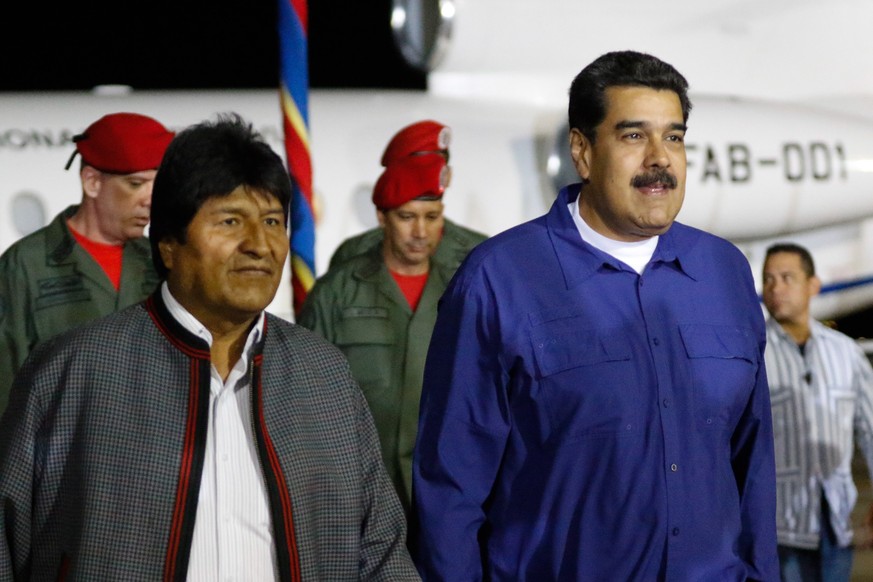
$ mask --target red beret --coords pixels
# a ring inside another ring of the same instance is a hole
[[[447,168],[444,158],[438,154],[425,154],[405,158],[399,162],[389,165],[383,172],[377,181],[373,192],[372,201],[377,208],[386,210],[396,208],[414,199],[424,196],[442,198],[447,180]]]
[[[396,133],[387,146],[381,160],[381,164],[386,167],[415,153],[426,152],[435,152],[447,150],[450,142],[451,132],[449,127],[432,120],[424,120],[407,126]]]
[[[85,163],[104,172],[116,174],[128,174],[158,168],[164,153],[174,134],[153,118],[133,113],[114,113],[102,117],[93,123],[82,133],[73,137],[76,148],[65,167],[69,168],[78,152]]]

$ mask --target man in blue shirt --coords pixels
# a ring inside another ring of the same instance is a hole
[[[690,107],[686,81],[673,67],[649,55],[633,52],[606,53],[583,70],[570,86],[570,149],[582,183],[563,189],[548,214],[489,239],[472,251],[442,298],[427,360],[413,473],[416,520],[412,542],[424,580],[546,581],[551,580],[779,580],[775,527],[775,486],[773,436],[764,360],[765,325],[747,260],[730,242],[673,221],[683,202],[686,176],[684,137]]]

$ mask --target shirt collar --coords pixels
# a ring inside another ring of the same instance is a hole
[[[582,239],[596,248],[612,256],[633,268],[636,272],[641,273],[649,262],[657,245],[659,237],[657,235],[640,241],[630,242],[614,240],[599,233],[586,223],[579,212],[580,193],[567,207]]]
[[[788,334],[779,322],[774,319],[773,317],[768,315],[766,320],[766,324],[768,328],[772,329],[775,334],[782,340],[791,342],[792,345],[797,345],[793,337]],[[809,323],[809,329],[810,335],[806,342],[807,345],[820,335],[821,329],[826,326],[810,316]]]
[[[548,231],[568,288],[572,287],[584,281],[604,266],[617,270],[629,269],[617,259],[582,240],[575,222],[567,208],[580,194],[583,185],[577,183],[564,187],[559,193],[546,218]],[[678,271],[696,281],[708,266],[696,251],[696,243],[703,232],[674,221],[666,233],[659,236],[658,243],[650,262],[673,263]]]
[[[211,347],[212,343],[212,335],[204,325],[175,299],[169,289],[165,280],[161,285],[161,296],[171,316],[185,329],[203,340]],[[262,312],[249,332],[243,352],[243,358],[247,358],[253,347],[262,336],[266,314]]]

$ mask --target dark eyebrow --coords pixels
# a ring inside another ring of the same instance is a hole
[[[242,205],[230,203],[213,209],[210,213],[215,214],[229,214],[248,215],[249,211]],[[263,210],[259,213],[261,216],[285,213],[281,206],[269,207]]]
[[[222,206],[213,208],[210,213],[214,215],[221,214],[243,214],[244,212],[240,207],[231,205],[224,205]]]
[[[635,120],[625,120],[617,123],[615,127],[616,130],[639,128],[645,128],[651,125],[648,122]],[[687,125],[680,123],[674,123],[669,126],[671,130],[687,131]]]

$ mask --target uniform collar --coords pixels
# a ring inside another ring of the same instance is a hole
[[[390,275],[381,253],[382,244],[381,239],[379,243],[367,251],[358,256],[361,258],[351,259],[356,261],[353,269],[353,273],[355,277],[361,280],[373,281],[380,277],[380,273],[384,272],[385,275]],[[436,272],[447,268],[444,262],[434,255],[430,259],[429,274],[432,275]]]
[[[73,216],[79,209],[79,205],[71,205],[62,212],[50,223],[46,229],[46,245],[47,253],[53,263],[58,264],[63,264],[71,255],[77,244],[67,225],[67,220]]]

